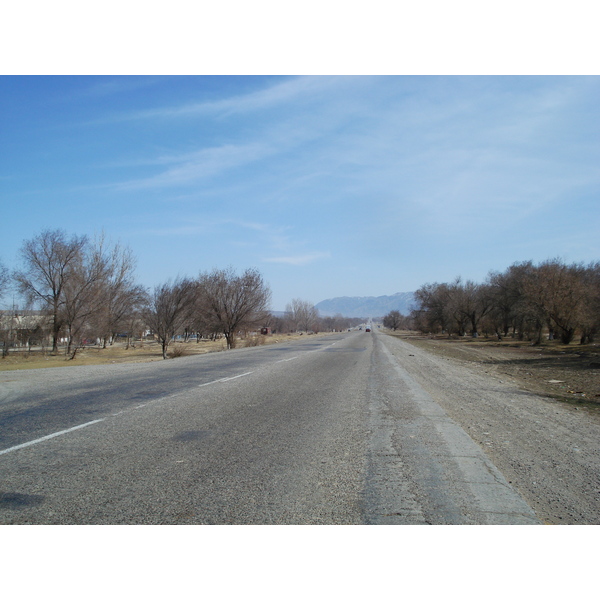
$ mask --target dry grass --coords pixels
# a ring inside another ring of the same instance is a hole
[[[250,336],[243,341],[243,347],[254,347],[266,344],[265,343],[265,337],[267,336],[261,335],[253,335],[255,336]]]
[[[11,349],[7,357],[0,359],[0,371],[18,370],[57,367],[67,367],[84,365],[149,362],[163,360],[161,345],[153,341],[144,341],[143,343],[137,342],[135,347],[126,348],[125,343],[117,343],[104,349],[97,347],[86,347],[78,350],[74,360],[67,360],[63,350],[57,355],[42,352],[38,349],[28,352],[24,350]],[[182,356],[190,356],[222,351],[226,349],[225,339],[214,341],[203,340],[198,343],[194,340],[187,342],[174,342],[169,345],[168,354],[170,358],[176,358]],[[277,343],[303,338],[299,335],[283,335],[278,334],[269,336],[255,336],[244,339],[238,340],[238,348],[252,346]]]

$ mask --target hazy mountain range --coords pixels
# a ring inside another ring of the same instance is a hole
[[[339,314],[349,317],[382,317],[393,310],[397,310],[404,315],[408,315],[413,307],[414,303],[414,296],[413,292],[402,292],[391,295],[374,297],[338,297],[324,300],[315,305],[321,316],[332,316]]]

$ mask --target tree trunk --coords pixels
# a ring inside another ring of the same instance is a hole
[[[60,325],[57,326],[56,323],[53,325],[52,342],[52,352],[53,354],[58,353],[58,344],[60,329]]]
[[[595,330],[590,328],[591,329],[584,328],[582,331],[580,340],[580,344],[582,345],[594,343]]]
[[[66,353],[68,355],[70,355],[72,346],[72,338],[73,340],[71,328],[69,326],[68,331],[68,339]]]
[[[562,330],[561,335],[561,342],[566,345],[570,344],[574,337],[575,332],[573,328],[568,328],[570,329],[566,329]]]
[[[234,349],[236,344],[235,333],[233,332],[225,332],[224,334],[226,339],[227,347],[228,351],[230,349]]]

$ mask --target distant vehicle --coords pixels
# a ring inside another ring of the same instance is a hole
[[[367,327],[365,331],[367,332],[371,332],[371,328]]]

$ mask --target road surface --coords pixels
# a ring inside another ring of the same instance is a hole
[[[407,352],[403,342],[382,334],[362,332],[310,336],[300,341],[136,365],[105,365],[0,373],[0,523],[71,524],[539,524],[534,511],[508,482],[479,445],[459,426],[405,368]]]

